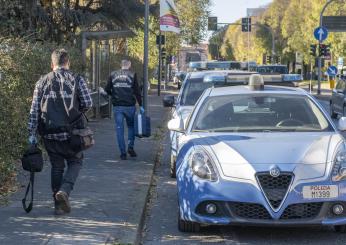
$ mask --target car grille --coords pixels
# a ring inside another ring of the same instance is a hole
[[[319,202],[317,203],[307,203],[293,204],[288,206],[283,213],[280,218],[281,219],[286,219],[284,220],[291,219],[304,219],[315,218],[320,212],[323,203]]]
[[[273,177],[268,173],[258,173],[257,176],[258,181],[264,193],[267,198],[273,209],[275,209],[279,208],[282,202],[285,197],[292,180],[293,180],[293,175],[290,173],[283,173],[279,176],[277,177]]]
[[[261,205],[260,204],[244,203],[230,203],[230,207],[233,213],[240,218],[253,219],[271,219],[271,217],[267,210]]]

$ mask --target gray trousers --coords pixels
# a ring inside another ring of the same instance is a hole
[[[44,139],[44,143],[49,156],[52,168],[51,169],[51,187],[54,195],[60,190],[65,191],[69,196],[73,188],[75,183],[78,177],[81,167],[82,169],[83,153],[81,152],[76,152],[72,150],[71,146],[69,141],[60,141]],[[68,169],[65,171],[66,164]]]

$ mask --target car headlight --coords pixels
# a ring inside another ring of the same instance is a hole
[[[346,178],[346,151],[345,147],[340,147],[337,152],[335,156],[333,169],[332,170],[332,180],[334,181],[338,181],[345,180]]]
[[[190,157],[190,166],[192,170],[193,173],[200,178],[203,179],[211,181],[217,181],[217,175],[214,168],[211,157],[204,151],[202,150],[198,150],[194,152],[193,152]]]

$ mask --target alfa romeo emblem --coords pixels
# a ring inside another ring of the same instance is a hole
[[[271,176],[275,178],[279,176],[280,176],[280,169],[276,166],[270,168],[270,172],[269,172]]]

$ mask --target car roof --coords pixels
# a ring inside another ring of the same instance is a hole
[[[244,75],[259,74],[256,72],[251,72],[239,70],[205,70],[207,71],[202,71],[190,72],[189,78],[193,79],[198,78],[202,78],[206,76],[207,75],[216,74],[233,75]]]
[[[265,85],[263,90],[253,90],[248,86],[238,86],[224,87],[220,87],[210,88],[210,91],[209,96],[211,97],[216,96],[229,95],[248,94],[282,94],[289,95],[287,94],[294,95],[308,95],[308,93],[304,90],[300,88],[277,86]]]

